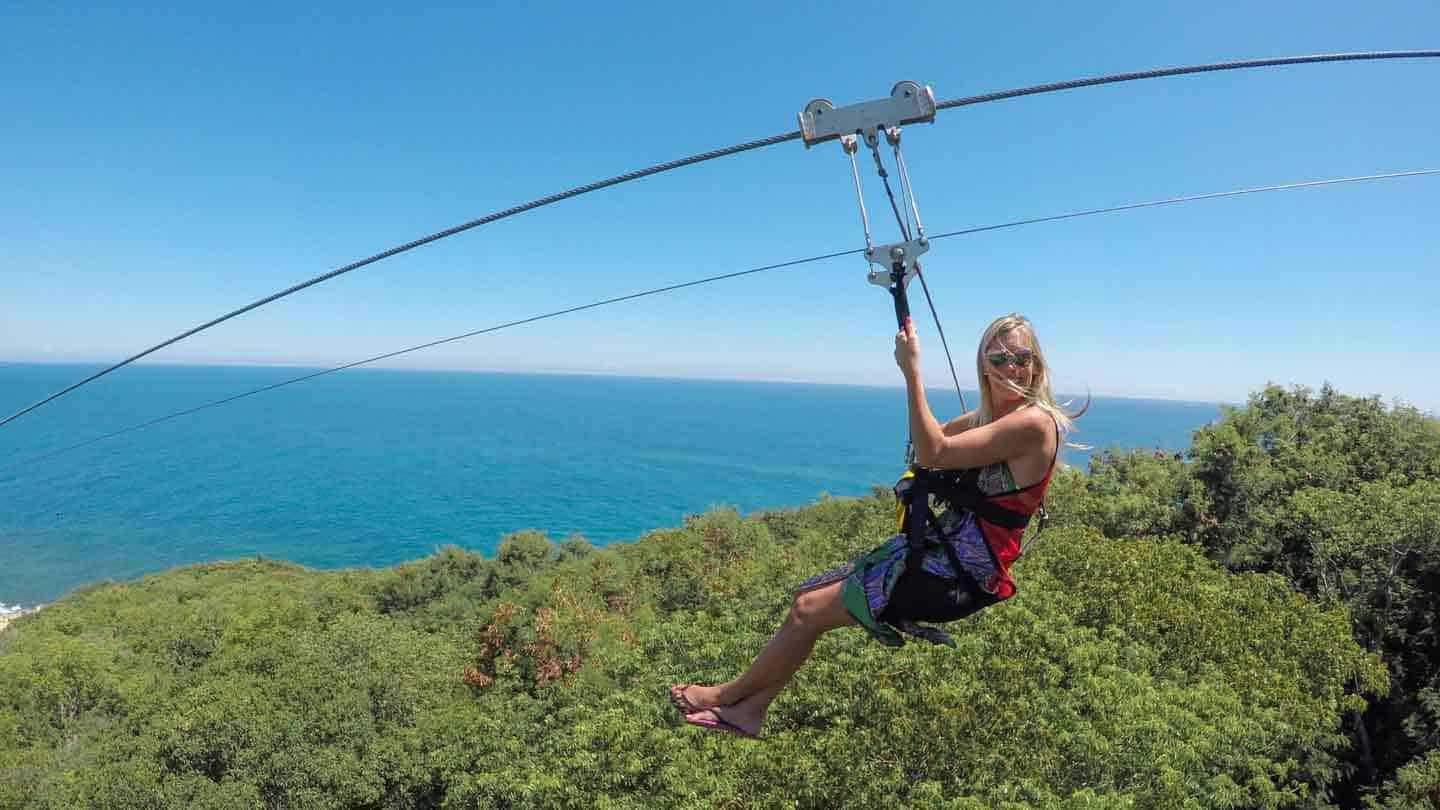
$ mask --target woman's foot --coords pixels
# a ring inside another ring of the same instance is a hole
[[[770,704],[783,686],[763,690],[734,704],[710,707],[686,716],[686,722],[758,739]]]
[[[672,704],[681,715],[689,715],[709,709],[719,704],[718,688],[691,684],[685,685],[671,685],[669,692],[669,697]]]

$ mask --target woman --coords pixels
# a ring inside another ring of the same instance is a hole
[[[1062,435],[1082,412],[1067,416],[1054,402],[1049,371],[1030,321],[1014,313],[995,320],[983,333],[976,356],[981,406],[943,425],[931,414],[919,376],[919,340],[910,322],[895,337],[895,359],[905,378],[912,440],[917,466],[956,471],[948,488],[939,491],[951,506],[930,529],[923,555],[909,556],[906,535],[897,535],[857,560],[809,580],[800,587],[785,622],[749,668],[736,679],[714,686],[672,685],[669,698],[690,724],[757,738],[769,706],[808,657],[818,637],[829,630],[859,623],[883,644],[903,645],[902,632],[939,643],[953,644],[943,631],[916,622],[956,620],[1013,595],[1016,587],[1007,570],[1020,553],[1020,539],[1029,516],[1039,508],[1053,471]]]

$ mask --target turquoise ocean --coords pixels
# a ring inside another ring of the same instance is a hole
[[[137,365],[123,368],[0,429],[0,610],[52,601],[77,586],[103,579],[129,579],[188,563],[261,555],[316,567],[386,566],[426,556],[447,543],[490,554],[506,533],[538,528],[557,541],[576,533],[597,545],[635,538],[717,505],[748,512],[809,504],[823,495],[856,496],[892,483],[903,467],[905,412],[901,388],[555,375],[350,370],[279,388],[47,457],[49,453],[182,410],[304,375],[294,368]],[[1096,447],[1186,449],[1193,431],[1220,416],[1219,404],[1097,397],[1072,440]],[[99,366],[0,364],[0,416],[6,416],[98,370]],[[931,406],[945,419],[959,411],[954,391],[931,389]],[[1067,449],[1062,459],[1083,469],[1090,453]]]

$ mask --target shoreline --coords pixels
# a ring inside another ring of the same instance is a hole
[[[3,633],[14,620],[38,611],[45,605],[39,605],[33,608],[26,608],[17,606],[12,609],[6,609],[0,612],[0,633]]]

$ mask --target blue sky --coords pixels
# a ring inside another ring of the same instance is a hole
[[[0,361],[115,361],[245,303],[380,250],[543,195],[647,165],[795,129],[795,112],[819,95],[841,105],[882,96],[901,78],[932,85],[939,100],[1057,80],[1174,65],[1316,52],[1440,48],[1440,7],[1432,2],[993,5],[946,2],[880,6],[820,4],[468,4],[446,7],[346,4],[149,5],[25,4],[0,12],[0,275]],[[1237,402],[1267,381],[1335,386],[1440,411],[1440,176],[1225,199],[937,241],[925,266],[967,388],[978,331],[995,315],[1018,310],[1034,319],[1063,391]],[[152,361],[334,365],[533,314],[665,284],[863,245],[848,168],[838,146],[787,143],[601,191],[456,236],[299,293],[155,355]],[[906,155],[930,233],[1086,208],[1274,183],[1440,167],[1440,59],[1253,70],[1092,88],[941,112],[934,125],[906,128]],[[854,256],[730,281],[527,326],[396,359],[389,367],[502,369],[897,384],[888,298]],[[949,384],[929,316],[920,319],[929,385]],[[865,189],[879,240],[895,239],[871,172]],[[103,396],[104,380],[72,396]]]

